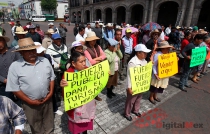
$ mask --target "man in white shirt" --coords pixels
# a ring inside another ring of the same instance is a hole
[[[170,25],[166,28],[165,32],[167,36],[171,33],[171,24],[168,24]]]
[[[86,34],[91,31],[92,31],[90,23],[87,23],[87,27],[85,29],[85,34]]]
[[[85,27],[81,26],[79,26],[79,31],[75,38],[75,41],[82,41],[86,39],[87,35],[86,33],[85,35]],[[84,45],[84,41],[82,44]]]

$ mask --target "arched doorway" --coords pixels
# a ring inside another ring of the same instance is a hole
[[[179,6],[178,3],[171,1],[169,2],[165,2],[160,5],[159,10],[157,23],[162,24],[166,26],[168,26],[170,24],[175,25],[177,19],[178,9]]]
[[[74,23],[76,22],[76,13],[74,12],[73,11],[72,16],[71,22]]]
[[[105,23],[111,23],[112,21],[112,9],[111,8],[107,8],[106,10],[105,8],[105,14],[106,18],[105,16],[106,20],[105,18]]]
[[[126,8],[122,6],[121,6],[116,9],[117,13],[117,24],[119,24],[119,25],[124,22],[125,22],[126,14]]]
[[[202,29],[204,29],[205,26],[209,31],[210,29],[210,13],[209,15],[210,11],[210,7],[209,9],[210,1],[208,0],[206,0],[202,5],[202,6],[199,17],[198,22],[198,27]]]
[[[90,11],[88,10],[86,10],[85,15],[86,15],[85,22],[86,23],[90,22]]]
[[[77,22],[80,23],[81,21],[81,12],[79,10],[77,13]]]
[[[138,24],[142,23],[143,13],[143,6],[141,5],[134,5],[131,9],[131,24]]]
[[[102,19],[101,14],[101,10],[99,9],[97,9],[95,13],[96,13],[95,16],[96,14],[96,18],[94,19],[98,20],[101,20]]]

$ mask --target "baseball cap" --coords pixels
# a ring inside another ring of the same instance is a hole
[[[56,33],[54,34],[52,34],[52,38],[55,39],[61,39],[61,38],[60,34]]]
[[[38,24],[36,24],[36,27],[40,27],[40,25]]]
[[[126,31],[126,33],[132,33],[132,30],[129,28],[127,28]]]
[[[15,22],[7,22],[11,25],[15,25]]]
[[[146,49],[148,48],[143,44],[137,44],[134,49],[136,50],[134,51],[141,51],[147,53],[151,52],[151,50],[150,49]]]
[[[41,46],[37,48],[36,49],[37,53],[39,54],[46,50],[39,42],[35,42],[33,43],[37,46]]]
[[[197,25],[196,27],[195,25],[193,28],[193,31],[197,31],[198,29]]]
[[[81,42],[79,41],[74,41],[72,44],[72,49],[73,47],[82,46]]]
[[[108,38],[108,41],[111,46],[115,46],[119,44],[119,42],[111,38]]]

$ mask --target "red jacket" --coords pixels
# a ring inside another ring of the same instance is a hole
[[[136,35],[132,34],[131,37],[133,40],[133,48],[137,45],[138,41],[138,39]]]

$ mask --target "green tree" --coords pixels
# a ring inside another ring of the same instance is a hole
[[[42,9],[43,9],[47,11],[49,11],[50,15],[52,12],[52,11],[56,10],[57,6],[57,0],[41,0],[41,5]]]

